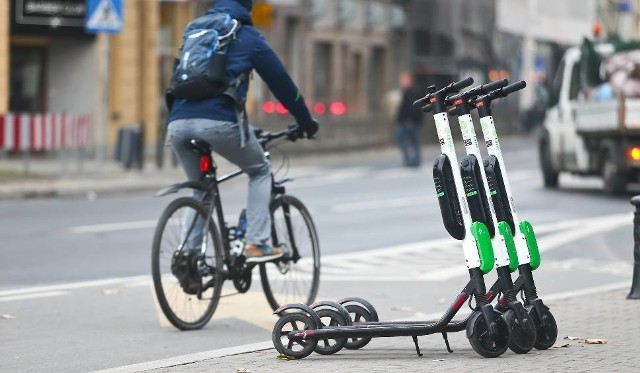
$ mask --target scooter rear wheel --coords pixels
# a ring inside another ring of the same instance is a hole
[[[357,304],[349,304],[345,306],[345,307],[349,313],[353,324],[364,322],[368,322],[373,321],[371,315],[367,309]],[[371,338],[349,338],[346,344],[345,343],[345,348],[352,350],[360,349],[368,344],[371,340]]]
[[[507,350],[509,341],[509,328],[505,320],[495,310],[494,321],[488,324],[483,316],[482,312],[476,311],[467,324],[467,336],[473,349],[481,356],[489,358],[494,358],[500,356]]]
[[[548,349],[554,345],[556,341],[558,332],[555,318],[549,309],[545,307],[545,308],[541,315],[539,313],[532,305],[527,308],[530,317],[536,327],[536,339],[533,347],[539,350],[544,350]]]
[[[335,310],[326,308],[318,310],[316,312],[322,323],[321,328],[328,328],[348,325],[348,323],[341,314]],[[347,340],[346,338],[328,339],[319,339],[314,351],[323,355],[330,355],[336,353],[346,346]]]
[[[318,328],[314,320],[307,314],[300,312],[294,312],[286,314],[279,319],[274,326],[272,333],[272,341],[277,351],[286,356],[297,359],[301,359],[307,356],[313,352],[318,342],[316,339],[295,341],[288,338],[289,332],[296,330],[313,330]]]
[[[531,318],[527,315],[524,320],[518,320],[515,313],[511,308],[505,312],[503,316],[509,328],[510,334],[508,347],[514,352],[520,354],[526,354],[533,349],[536,339],[536,327]]]

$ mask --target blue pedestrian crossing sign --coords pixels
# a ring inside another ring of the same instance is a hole
[[[122,30],[123,24],[123,0],[87,0],[87,7],[85,28],[88,33],[118,33]]]

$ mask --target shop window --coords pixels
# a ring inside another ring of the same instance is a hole
[[[9,110],[13,112],[45,112],[45,71],[46,51],[44,48],[24,47],[12,47],[10,53],[10,95]]]

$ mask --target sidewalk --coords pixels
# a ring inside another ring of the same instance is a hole
[[[317,372],[425,372],[429,371],[466,372],[512,372],[523,369],[534,371],[619,372],[640,372],[640,358],[638,354],[640,343],[640,300],[626,300],[627,289],[549,302],[550,307],[557,321],[559,328],[558,340],[555,347],[545,351],[533,350],[525,355],[518,355],[508,350],[504,355],[495,359],[484,359],[473,351],[463,332],[450,335],[449,339],[454,353],[448,354],[439,334],[418,338],[424,357],[417,357],[411,338],[405,337],[375,339],[367,346],[358,351],[343,350],[334,355],[326,356],[313,353],[307,358],[289,361],[276,359],[278,353],[273,349],[220,357],[166,368],[151,370],[151,372],[277,372],[281,373],[306,371]],[[608,340],[606,344],[584,344],[585,338],[599,338]]]

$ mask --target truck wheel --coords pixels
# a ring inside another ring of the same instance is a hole
[[[603,158],[602,175],[604,183],[604,190],[606,194],[617,195],[624,193],[626,189],[627,174],[619,172],[615,160],[611,151],[606,151]]]
[[[550,148],[548,142],[543,140],[540,144],[539,150],[540,160],[540,166],[542,171],[544,186],[548,188],[556,188],[558,185],[559,172],[554,169],[551,161],[551,157]]]

